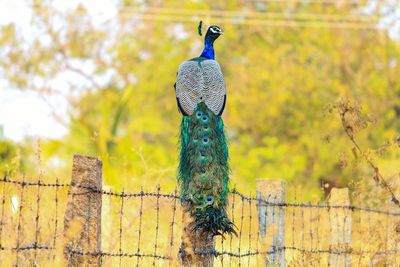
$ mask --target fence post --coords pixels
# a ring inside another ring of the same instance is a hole
[[[282,267],[286,266],[285,253],[285,206],[270,206],[265,203],[258,201],[257,206],[258,211],[259,231],[262,239],[265,244],[266,234],[270,228],[272,231],[272,248],[268,254],[266,260],[266,266],[278,266]],[[268,202],[279,203],[285,203],[286,193],[285,183],[283,180],[267,179],[256,179],[256,193],[258,198],[265,200]]]
[[[64,222],[64,255],[67,262],[68,266],[101,266],[101,256],[95,254],[101,252],[101,216],[102,196],[101,192],[102,186],[102,162],[96,158],[79,155],[73,155],[73,161],[71,183],[68,194],[68,201],[65,213]]]
[[[214,254],[212,253],[215,249],[215,241],[213,236],[209,233],[201,230],[193,231],[192,230],[195,226],[196,222],[189,209],[189,204],[183,202],[182,211],[183,230],[181,246],[179,251],[179,255],[181,260],[182,266],[188,267],[192,266],[205,267],[212,267],[214,264]],[[209,252],[211,253],[200,254],[194,253],[197,251],[205,252]]]
[[[328,205],[333,207],[329,209],[330,229],[330,249],[331,253],[329,255],[329,266],[351,266],[351,246],[352,224],[351,209],[347,208],[335,207],[332,206],[350,206],[349,193],[348,188],[333,188],[330,193],[328,200]]]
[[[387,245],[387,249],[390,253],[389,254],[389,262],[388,266],[398,266],[400,263],[400,216],[386,215],[389,216],[388,221]],[[393,203],[391,197],[388,201],[388,211],[391,213],[400,213],[400,208],[394,203]],[[400,198],[400,194],[395,197],[398,199]]]

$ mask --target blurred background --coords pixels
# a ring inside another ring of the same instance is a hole
[[[335,107],[344,101],[358,107],[356,137],[365,157],[374,161],[385,178],[395,187],[399,180],[400,150],[400,3],[396,0],[325,0],[167,1],[126,0],[46,1],[2,0],[0,4],[0,175],[40,177],[69,181],[73,152],[99,157],[103,162],[104,184],[120,190],[137,191],[142,187],[153,190],[158,182],[165,191],[176,188],[176,172],[178,161],[178,137],[181,115],[177,109],[173,86],[177,69],[180,63],[201,53],[204,39],[197,34],[198,21],[203,20],[206,25],[219,24],[226,33],[216,41],[216,57],[223,69],[227,86],[227,104],[223,116],[230,145],[231,183],[245,193],[254,193],[256,177],[284,179],[294,191],[289,193],[289,199],[296,196],[300,200],[317,200],[323,198],[331,186],[350,187],[353,193],[366,192],[361,201],[375,201],[370,196],[387,198],[387,193],[377,192],[373,180],[374,172],[356,150],[343,128],[343,123]]]

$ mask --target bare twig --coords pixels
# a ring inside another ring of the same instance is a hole
[[[347,105],[340,105],[340,108],[338,108],[338,112],[341,120],[342,126],[346,134],[354,146],[354,148],[359,154],[363,158],[364,158],[368,165],[374,170],[374,174],[373,179],[385,190],[391,195],[391,201],[395,204],[400,207],[400,202],[395,195],[393,190],[380,172],[378,167],[363,151],[356,139],[354,133],[354,128],[350,126],[346,119],[346,115],[355,112],[354,108]],[[353,152],[354,154],[354,149]]]

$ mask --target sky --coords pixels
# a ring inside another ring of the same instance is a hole
[[[62,116],[67,117],[68,113],[68,103],[57,97],[52,97],[45,100],[41,96],[36,93],[17,90],[14,88],[9,88],[5,81],[0,76],[0,124],[4,129],[4,136],[9,139],[19,142],[26,137],[43,138],[61,138],[67,133],[68,129],[54,118],[53,111]],[[0,0],[0,26],[11,23],[15,23],[25,34],[30,35],[29,31],[31,14],[28,1],[22,0]],[[95,23],[100,23],[115,15],[117,11],[113,0],[90,0],[74,1],[56,0],[52,3],[57,9],[62,10],[70,9],[81,3],[89,10]],[[66,74],[64,79],[71,79]],[[62,83],[62,77],[58,82]]]

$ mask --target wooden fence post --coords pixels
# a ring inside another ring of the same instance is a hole
[[[214,238],[210,233],[200,230],[196,231],[192,231],[195,225],[195,218],[191,215],[188,203],[183,203],[182,215],[183,229],[182,239],[181,246],[179,251],[179,255],[181,262],[182,266],[188,267],[192,266],[203,267],[212,267],[214,264],[214,254],[212,253],[215,249],[215,242]],[[201,254],[195,253],[196,252],[210,252]]]
[[[389,260],[387,266],[400,266],[400,216],[386,215],[389,216],[388,221],[387,245],[387,249],[390,253],[388,255]],[[388,201],[388,211],[391,213],[400,213],[400,209],[397,205],[392,202],[391,197]],[[399,199],[400,195],[396,195],[397,199]]]
[[[266,259],[266,266],[278,266],[282,267],[286,266],[285,253],[285,207],[281,206],[269,206],[262,202],[257,202],[258,211],[259,231],[262,239],[265,243],[267,233],[269,229],[272,229],[272,248]],[[258,198],[274,203],[285,203],[286,193],[285,182],[281,180],[267,179],[256,179],[256,193]]]
[[[330,232],[330,251],[334,253],[329,253],[329,266],[351,266],[352,259],[351,258],[351,246],[352,224],[352,214],[351,209],[347,208],[335,207],[329,208]],[[348,188],[333,188],[330,193],[328,200],[329,206],[350,206],[349,193]]]
[[[68,266],[101,266],[101,257],[95,253],[101,253],[101,216],[102,196],[101,192],[102,188],[102,162],[98,159],[81,155],[73,155],[73,162],[71,184],[68,194],[68,201],[65,213],[64,222],[64,255],[67,262]]]

